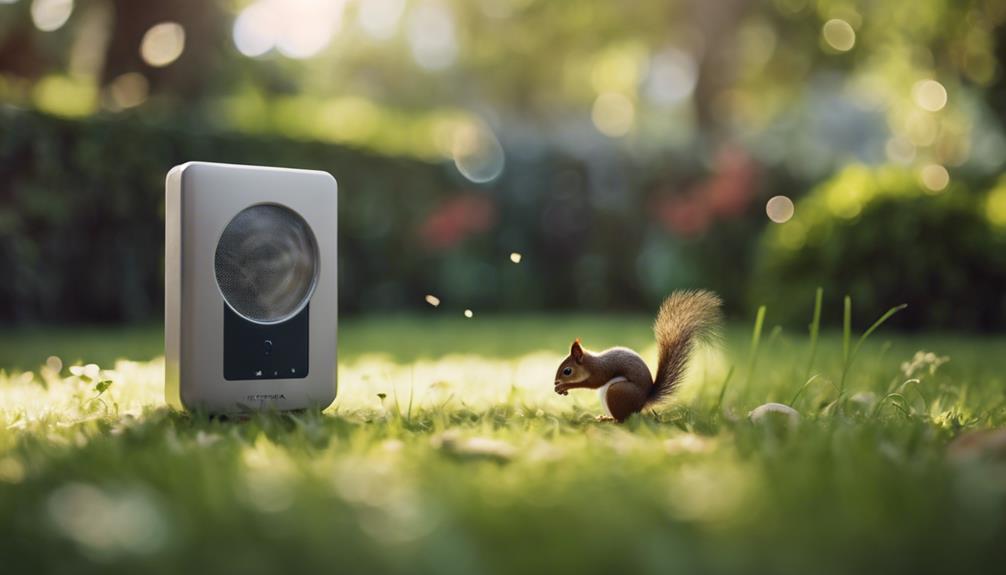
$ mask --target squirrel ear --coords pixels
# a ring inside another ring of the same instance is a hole
[[[584,355],[584,351],[578,338],[573,343],[571,347],[570,354],[574,359],[577,363],[581,363]]]

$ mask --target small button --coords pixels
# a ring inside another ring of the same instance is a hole
[[[267,355],[271,355],[273,348],[273,343],[270,339],[265,339],[263,345],[264,353]]]

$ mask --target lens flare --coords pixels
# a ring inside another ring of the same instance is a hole
[[[452,156],[458,171],[469,180],[475,183],[486,183],[496,179],[503,171],[505,163],[505,156],[502,146],[489,126],[480,121],[469,121],[456,128],[453,135]]]

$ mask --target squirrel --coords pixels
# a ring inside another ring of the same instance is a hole
[[[585,350],[578,338],[572,343],[569,355],[561,362],[555,375],[554,391],[560,395],[567,395],[570,389],[578,388],[597,389],[606,415],[597,419],[622,422],[628,417],[671,396],[684,376],[690,356],[697,343],[713,341],[722,322],[721,299],[716,294],[703,290],[675,291],[662,302],[654,324],[654,332],[660,352],[655,378],[640,355],[631,349],[619,346],[595,354]]]

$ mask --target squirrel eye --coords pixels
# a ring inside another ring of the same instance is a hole
[[[572,374],[572,370],[573,371],[571,367],[565,367],[562,372],[564,376],[568,376]]]

